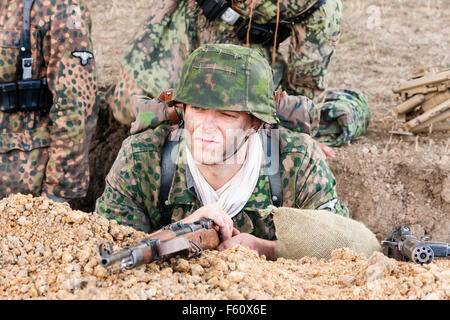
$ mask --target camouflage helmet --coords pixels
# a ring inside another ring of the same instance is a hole
[[[272,71],[266,59],[256,50],[240,46],[228,44],[208,44],[200,47],[191,54],[186,61],[182,70],[180,81],[173,95],[173,100],[179,102],[202,108],[229,111],[248,112],[264,122],[271,124],[277,123],[275,111],[274,90]]]

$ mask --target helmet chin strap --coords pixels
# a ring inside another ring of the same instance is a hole
[[[233,153],[227,156],[227,152],[226,150],[223,152],[222,159],[224,162],[235,155],[242,147],[248,139],[253,133],[256,133],[263,127],[264,123],[264,122],[260,120],[260,123],[257,128],[254,128],[255,132],[252,132],[248,134],[244,137],[239,145],[234,151]],[[183,107],[181,108],[182,116],[183,120],[185,117],[185,112],[186,104],[183,104]],[[211,165],[211,166],[216,164],[202,164],[206,166]]]
[[[254,128],[255,132],[252,132],[248,134],[243,138],[241,142],[232,154],[228,156],[226,150],[225,150],[223,154],[222,159],[224,162],[236,154],[242,147],[251,135],[258,132],[263,126],[264,124],[265,123],[261,121],[257,128]]]

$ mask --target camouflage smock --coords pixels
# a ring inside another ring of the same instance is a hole
[[[83,59],[75,52],[93,52],[90,36],[91,19],[83,0],[54,0],[50,1],[36,0],[33,5],[31,13],[31,49],[34,60],[33,79],[47,77],[49,88],[53,95],[53,105],[48,113],[32,112],[0,113],[0,198],[18,192],[39,195],[43,190],[49,195],[67,199],[83,197],[87,191],[89,179],[88,158],[88,147],[97,121],[96,88],[96,77],[94,67],[94,59],[89,55]],[[0,5],[0,82],[15,81],[16,68],[22,24],[23,4],[22,0],[1,0]]]
[[[145,232],[151,232],[161,228],[158,198],[160,189],[161,173],[160,163],[163,146],[171,129],[169,125],[162,125],[131,136],[123,142],[122,147],[106,179],[106,188],[96,204],[96,212],[108,218],[117,220],[119,224],[127,225]],[[336,181],[330,169],[324,160],[324,156],[314,141],[306,134],[293,132],[284,128],[280,128],[280,170],[283,198],[283,206],[310,209],[322,208],[332,210],[341,215],[348,216],[348,209],[338,201],[336,190]],[[261,170],[255,190],[242,211],[233,218],[234,226],[242,232],[251,233],[258,237],[273,240],[275,236],[273,222],[269,216],[263,219],[258,215],[258,209],[265,209],[272,203],[268,176]],[[187,171],[186,157],[183,138],[181,138],[180,146],[172,185],[167,200],[174,206],[172,222],[182,220],[202,205],[196,195],[194,184]]]
[[[134,119],[134,111],[128,97],[134,94],[143,94],[154,98],[163,90],[177,87],[182,66],[190,53],[203,44],[226,43],[246,45],[234,35],[234,28],[220,19],[208,22],[195,0],[169,0],[165,1],[151,1],[151,12],[127,49],[123,58],[120,78],[110,102],[115,119],[125,124],[130,124]],[[310,16],[293,27],[287,50],[278,50],[275,65],[271,65],[274,70],[274,81],[276,86],[281,82],[282,88],[291,94],[307,96],[312,99],[324,90],[324,80],[327,67],[340,36],[340,24],[342,9],[341,0],[328,0]],[[276,21],[277,9],[277,0],[256,0],[252,21],[261,24]],[[280,0],[280,19],[291,18],[303,12],[315,4],[318,0]],[[249,16],[252,0],[234,0],[234,5],[243,17]],[[272,62],[272,45],[267,47],[257,44],[251,44],[252,48],[258,49],[268,60]]]

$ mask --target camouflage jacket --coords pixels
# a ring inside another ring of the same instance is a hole
[[[47,77],[49,88],[53,96],[53,104],[48,113],[32,112],[0,113],[0,198],[9,194],[18,192],[38,195],[43,191],[52,196],[67,198],[83,197],[87,190],[89,178],[88,161],[88,147],[97,121],[96,84],[92,44],[90,38],[91,18],[83,0],[58,0],[50,1],[36,0],[32,6],[30,27],[32,55],[34,59],[33,72],[33,79]],[[23,4],[22,0],[1,0],[0,5],[0,82],[14,81],[22,26]]]
[[[158,198],[161,178],[161,169],[160,165],[162,148],[171,129],[169,125],[162,125],[128,137],[125,141],[106,179],[106,186],[103,194],[96,202],[96,212],[110,219],[115,219],[120,223],[145,232],[150,232],[161,228]],[[320,208],[332,210],[341,215],[348,216],[348,209],[338,201],[336,190],[336,181],[321,152],[314,141],[306,134],[293,132],[284,128],[280,128],[280,170],[283,198],[283,206],[290,207],[315,209]],[[272,204],[268,177],[262,169],[255,190],[242,211],[233,218],[235,227],[242,232],[251,233],[258,237],[275,240],[274,226],[271,217],[261,218],[257,210],[266,208]],[[187,170],[185,150],[181,139],[176,168],[168,200],[174,206],[172,222],[183,219],[202,205],[196,195],[192,178]]]

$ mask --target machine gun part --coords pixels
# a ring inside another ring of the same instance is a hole
[[[412,261],[418,264],[428,264],[432,262],[435,257],[446,257],[450,256],[450,245],[445,243],[431,242],[428,241],[428,237],[423,237],[420,239],[412,235],[411,228],[406,226],[397,226],[390,234],[387,240],[381,242],[385,254],[390,257],[400,261]]]

